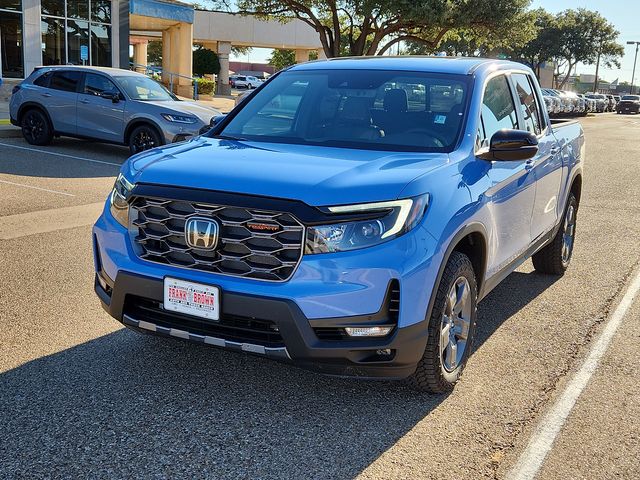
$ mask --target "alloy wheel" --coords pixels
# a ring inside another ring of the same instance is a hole
[[[45,126],[44,121],[41,116],[35,113],[28,113],[23,123],[23,131],[24,135],[34,142],[39,140],[42,136],[44,132]]]
[[[576,210],[575,205],[571,204],[567,209],[563,227],[563,240],[561,253],[563,265],[567,266],[570,260],[573,248],[576,222]]]
[[[468,281],[464,276],[460,276],[453,284],[447,296],[443,317],[442,318],[440,336],[440,354],[443,367],[445,371],[450,372],[454,371],[460,364],[464,356],[468,341],[469,330],[471,322],[472,308],[471,289]]]
[[[139,130],[133,139],[133,144],[135,152],[141,152],[152,148],[156,146],[156,142],[152,134],[146,130]]]

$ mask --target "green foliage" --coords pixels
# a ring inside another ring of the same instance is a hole
[[[213,93],[215,89],[215,81],[203,78],[194,79],[194,83],[197,82],[198,88],[198,94],[203,95],[209,95]]]
[[[293,50],[279,49],[274,49],[271,55],[268,60],[268,64],[273,66],[278,71],[283,69],[291,65],[295,64],[295,53]]]
[[[241,56],[249,54],[252,50],[252,47],[246,46],[232,46],[231,49],[231,53],[237,56]]]
[[[220,71],[220,64],[219,59],[216,53],[199,45],[198,45],[193,52],[193,75],[218,74]]]
[[[436,47],[448,32],[455,29],[476,28],[489,32],[502,26],[506,21],[524,12],[530,0],[316,0],[237,0],[233,2],[226,0],[218,0],[211,2],[218,8],[233,9],[242,14],[252,14],[264,18],[275,19],[285,22],[298,18],[316,30],[327,58],[343,55],[381,55],[398,43],[410,41],[429,46]]]
[[[162,41],[149,41],[147,49],[147,64],[155,66],[162,66]]]

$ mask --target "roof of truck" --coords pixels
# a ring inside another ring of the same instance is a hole
[[[361,69],[384,70],[419,71],[437,73],[462,74],[472,74],[481,68],[496,69],[515,68],[519,69],[528,68],[524,65],[516,62],[502,60],[473,57],[443,57],[421,56],[371,56],[367,57],[344,57],[308,62],[295,65],[292,69],[299,70],[342,69],[350,69],[357,70]]]

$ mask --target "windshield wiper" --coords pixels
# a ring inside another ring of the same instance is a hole
[[[242,141],[246,141],[246,139],[241,137],[237,137],[228,135],[216,135],[211,138],[214,138],[223,140]]]

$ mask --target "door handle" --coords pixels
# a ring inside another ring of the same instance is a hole
[[[557,155],[561,151],[560,147],[556,146],[553,146],[550,151],[550,154],[553,155]]]
[[[79,101],[81,102],[79,103],[88,104],[91,102],[89,100],[83,99]]]
[[[52,94],[48,93],[44,93],[40,95],[43,95],[41,96],[47,98],[52,97]]]
[[[535,160],[534,159],[530,159],[525,162],[525,168],[526,170],[530,170],[534,168],[535,164]]]

